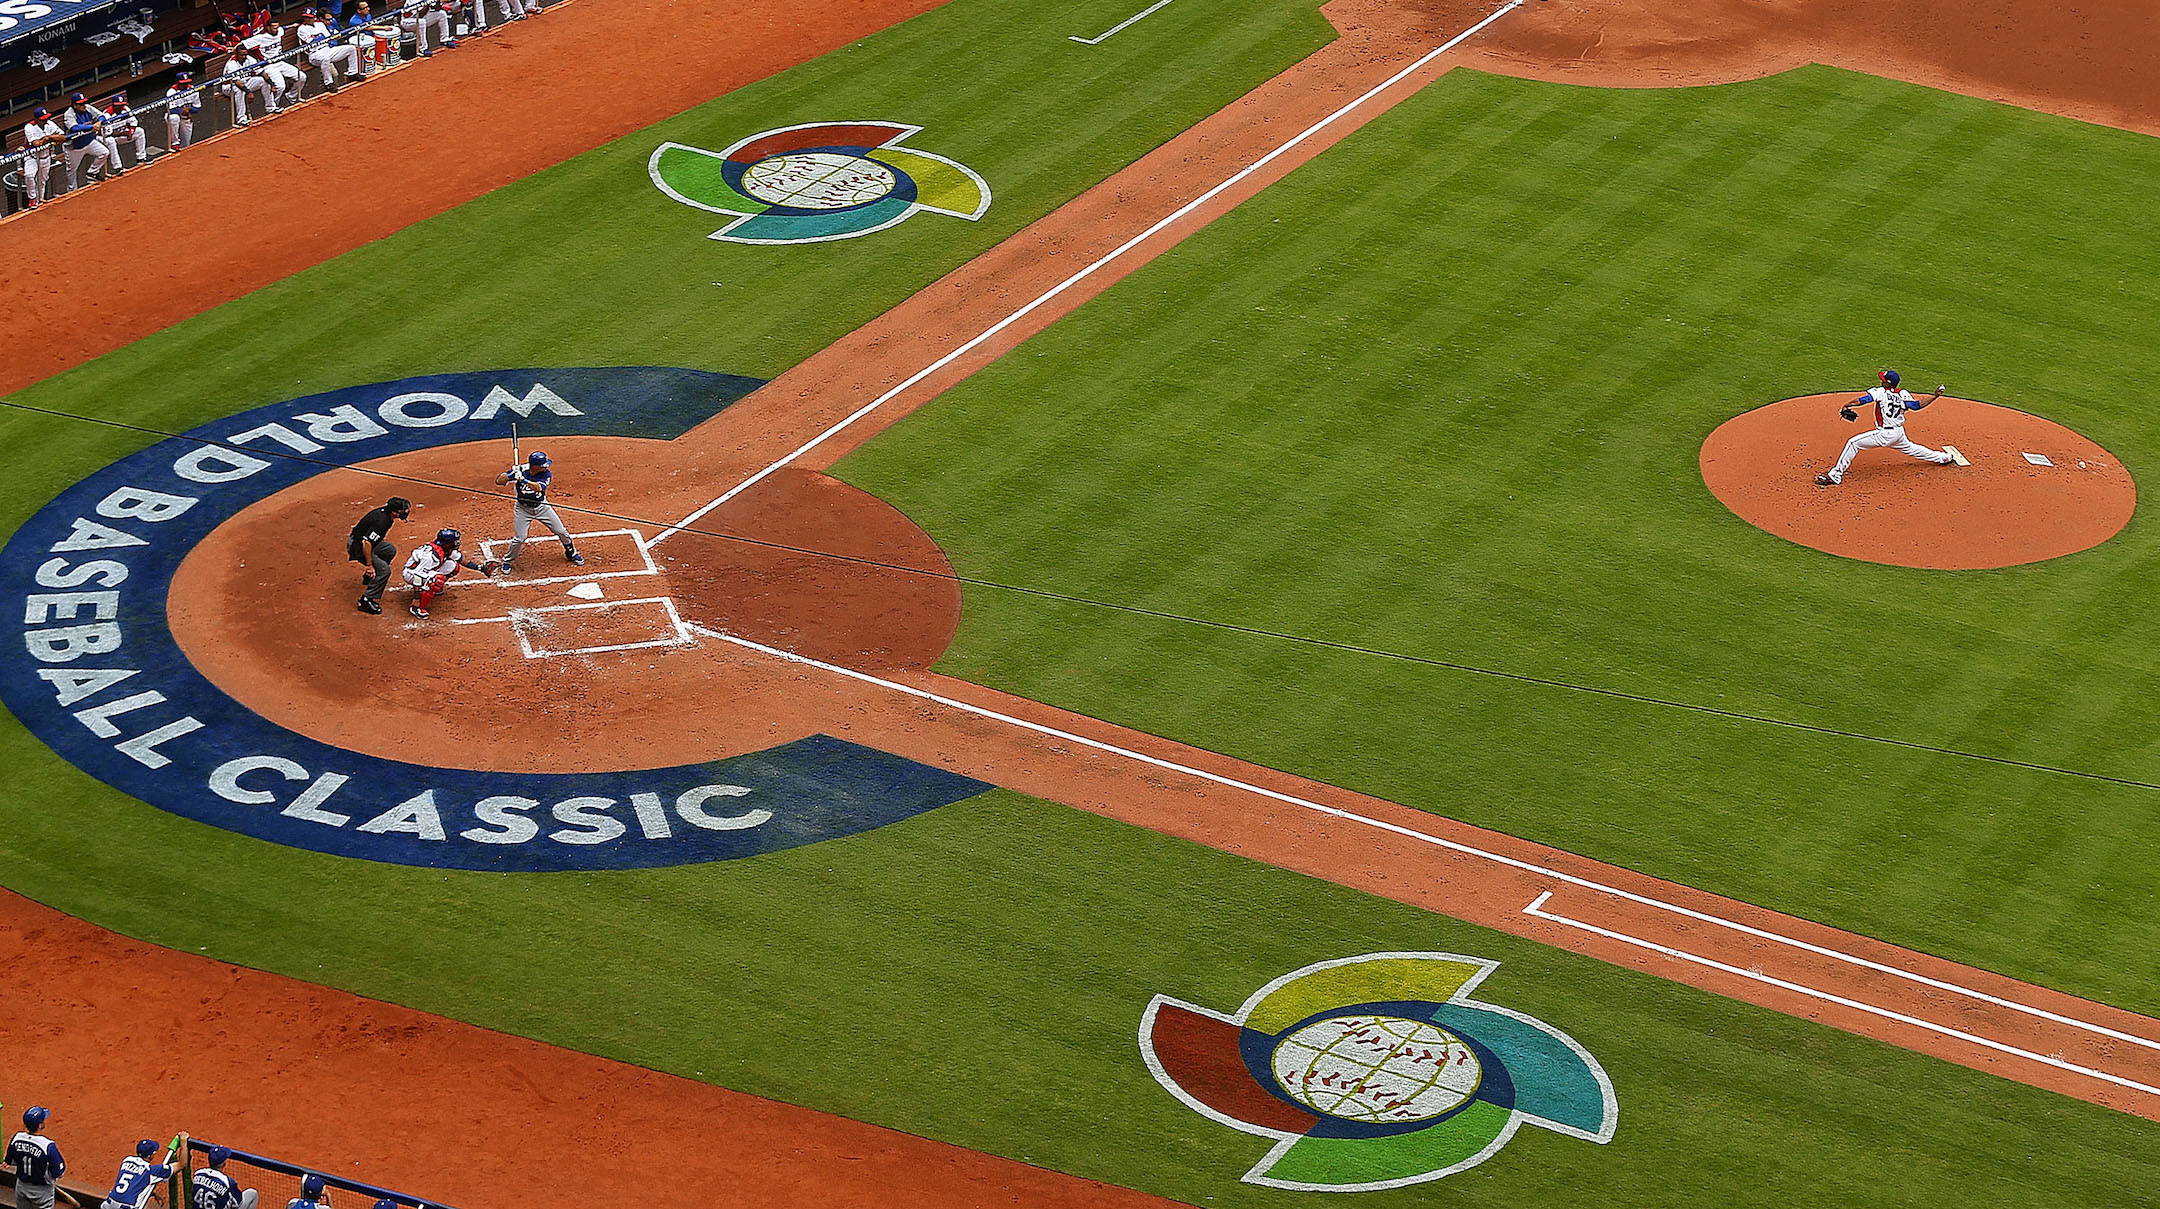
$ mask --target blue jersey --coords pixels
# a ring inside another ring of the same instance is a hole
[[[82,120],[69,128],[66,144],[70,149],[81,149],[87,147],[99,137],[99,124],[92,120]]]
[[[194,1209],[237,1209],[241,1203],[240,1193],[233,1179],[221,1170],[210,1168],[198,1171],[194,1174],[192,1197]]]
[[[173,1169],[168,1166],[151,1164],[140,1157],[129,1156],[122,1161],[114,1186],[107,1199],[118,1205],[138,1207],[145,1203],[157,1184],[172,1177]]]
[[[513,479],[517,505],[535,510],[545,503],[552,478],[552,470],[548,468],[533,469],[529,467],[521,467],[515,473]]]
[[[49,1138],[23,1131],[16,1134],[5,1151],[5,1165],[13,1169],[17,1184],[46,1185],[54,1183],[65,1173],[66,1165],[57,1145]]]
[[[302,1197],[293,1199],[288,1202],[287,1209],[328,1209],[319,1202]]]

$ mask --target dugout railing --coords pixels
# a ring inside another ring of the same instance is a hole
[[[328,1198],[334,1209],[370,1209],[377,1201],[389,1199],[405,1209],[453,1209],[449,1205],[293,1163],[228,1147],[230,1155],[222,1170],[241,1188],[257,1190],[259,1209],[280,1209],[301,1194],[301,1182],[307,1175],[318,1175],[333,1193],[341,1191],[352,1195],[342,1198]],[[173,1206],[194,1209],[194,1175],[207,1165],[207,1154],[215,1144],[189,1137],[180,1172],[176,1172]]]
[[[361,49],[362,80],[417,61],[419,47],[407,19],[442,7],[440,0],[416,0],[396,7],[387,7],[367,26],[337,29],[333,43],[354,43]],[[223,75],[230,55],[215,55],[192,71],[202,110],[194,116],[191,145],[241,127]],[[267,62],[291,65],[302,73],[300,97],[280,110],[265,116],[260,94],[243,92],[251,127],[272,120],[295,107],[354,84],[340,69],[341,83],[332,88],[310,56],[316,46],[291,45],[266,58]],[[11,217],[27,208],[23,127],[31,120],[27,110],[7,115],[4,154],[0,154],[0,218]],[[162,93],[139,104],[130,101],[133,116],[145,132],[149,155],[136,160],[131,136],[119,141],[127,171],[171,155],[167,122],[169,103]],[[511,23],[507,20],[486,21],[482,6],[492,6],[498,18],[503,14],[502,0],[460,0],[450,24],[453,36],[460,40],[492,33]],[[49,204],[109,179],[114,167],[109,163],[98,180],[79,180],[75,189],[67,189],[66,150],[55,149],[44,198]],[[84,91],[87,103],[102,113],[104,100],[127,91],[125,86]],[[524,1],[528,11],[552,10],[568,0]],[[47,103],[55,122],[65,118],[66,103]],[[297,41],[297,23],[285,22],[285,41]]]

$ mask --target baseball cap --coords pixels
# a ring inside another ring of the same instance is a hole
[[[85,95],[80,92],[76,92],[71,95],[70,99],[71,103],[82,103],[85,99]]]
[[[33,117],[41,118],[49,116],[49,110],[43,106],[36,106],[33,111]]]
[[[176,78],[176,82],[183,83],[191,82],[193,76],[188,72],[178,72]]]

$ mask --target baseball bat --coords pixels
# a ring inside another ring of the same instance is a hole
[[[513,449],[513,465],[515,466],[521,463],[519,452],[519,442],[516,424],[514,420],[511,425],[512,429]]]

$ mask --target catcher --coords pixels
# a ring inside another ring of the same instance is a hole
[[[461,568],[475,565],[466,562],[464,553],[459,548],[462,533],[455,529],[440,530],[434,542],[416,548],[404,564],[403,577],[416,591],[417,598],[408,611],[417,618],[429,618],[429,605]],[[500,564],[488,560],[477,567],[483,575],[492,576]]]
[[[1955,465],[1955,457],[1949,452],[1935,450],[1911,441],[1904,431],[1905,413],[1925,408],[1941,398],[1948,388],[1940,385],[1931,397],[1921,400],[1900,389],[1901,376],[1896,370],[1886,369],[1879,372],[1880,385],[1853,399],[1840,408],[1839,415],[1849,422],[1859,418],[1855,408],[1864,404],[1873,404],[1874,430],[1859,434],[1848,441],[1837,464],[1828,472],[1817,476],[1814,481],[1818,487],[1837,486],[1858,452],[1867,448],[1889,447],[1918,459],[1941,465]]]

